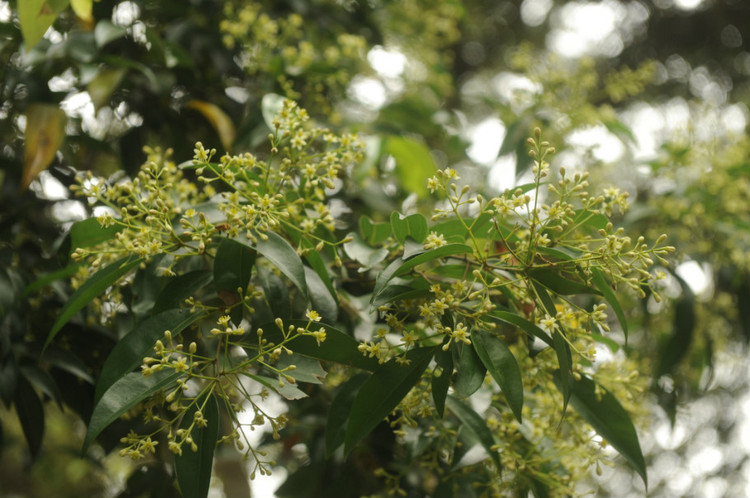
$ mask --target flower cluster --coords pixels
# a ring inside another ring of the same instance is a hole
[[[553,373],[562,367],[559,347],[570,350],[573,361],[569,368],[573,379],[596,375],[598,397],[604,393],[601,383],[633,410],[645,381],[630,376],[624,382],[616,365],[597,362],[597,352],[612,340],[600,340],[622,317],[618,302],[594,302],[575,295],[611,295],[611,288],[621,286],[642,297],[646,291],[659,298],[654,282],[663,276],[651,271],[656,263],[668,266],[667,256],[675,250],[664,244],[664,234],[649,245],[642,236],[634,241],[610,221],[614,209],[627,210],[627,194],[609,187],[601,195],[591,195],[586,174],[568,175],[563,167],[553,173],[547,158],[556,152],[536,128],[528,143],[533,161],[534,184],[488,199],[457,183],[460,179],[455,169],[444,169],[428,180],[428,189],[443,196],[446,202],[435,209],[433,219],[440,222],[424,237],[424,255],[445,247],[449,242],[463,248],[454,254],[416,266],[408,277],[421,291],[416,298],[391,301],[378,307],[385,324],[370,341],[360,344],[360,351],[381,361],[402,357],[412,348],[437,346],[458,361],[474,346],[474,333],[483,332],[506,343],[520,364],[526,398],[523,406],[524,426],[515,418],[503,393],[492,381],[483,384],[492,394],[493,402],[487,414],[501,456],[502,470],[492,467],[488,487],[498,494],[513,489],[518,479],[536,479],[540,468],[559,469],[544,475],[561,494],[573,493],[571,474],[584,475],[590,468],[609,461],[604,442],[592,444],[589,435],[574,428],[582,422],[578,414],[569,414],[562,433],[554,428],[560,424],[562,399]],[[418,427],[435,435],[433,471],[442,472],[440,462],[450,463],[450,453],[456,445],[456,436],[450,432],[450,423],[431,412],[430,381],[417,384],[393,414],[396,433],[405,436],[410,428]],[[435,365],[423,374],[426,381],[442,376],[443,365]],[[569,455],[581,455],[581,461],[569,466]],[[550,449],[529,455],[529,450],[537,446]],[[543,348],[557,340],[565,346]],[[397,489],[397,479],[389,475],[387,479]]]
[[[331,95],[342,95],[353,76],[366,68],[363,62],[366,43],[364,37],[348,33],[343,28],[338,32],[330,27],[313,34],[305,30],[303,17],[296,13],[277,15],[271,7],[266,8],[258,2],[250,2],[238,8],[230,2],[225,4],[225,19],[221,21],[220,28],[224,34],[224,43],[228,48],[241,47],[239,62],[250,76],[274,75],[280,92],[290,99],[304,100],[306,105],[326,114],[330,114],[335,111],[331,106]],[[308,71],[312,66],[324,66],[331,70]]]

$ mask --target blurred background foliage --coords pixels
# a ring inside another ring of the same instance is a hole
[[[620,220],[632,233],[668,233],[679,254],[666,285],[664,302],[634,299],[627,308],[632,330],[627,348],[654,382],[645,402],[652,422],[640,433],[650,466],[651,496],[738,496],[750,493],[750,440],[747,344],[750,335],[750,143],[746,136],[750,90],[750,4],[739,0],[575,1],[551,0],[402,0],[287,0],[283,1],[151,0],[72,2],[76,9],[90,5],[90,15],[66,8],[67,1],[0,1],[0,330],[0,450],[0,493],[9,496],[170,496],[170,469],[156,466],[133,469],[108,458],[128,422],[106,432],[99,457],[79,461],[76,452],[92,407],[93,381],[110,349],[131,324],[121,316],[113,329],[85,319],[70,324],[41,359],[41,343],[70,291],[59,281],[45,289],[37,279],[66,267],[70,246],[67,227],[91,213],[67,192],[76,171],[89,170],[104,176],[132,175],[144,159],[143,145],[171,147],[178,162],[190,158],[196,140],[232,153],[253,150],[267,136],[260,99],[271,91],[296,99],[329,126],[357,129],[368,141],[368,160],[351,173],[340,207],[379,220],[396,208],[408,213],[422,194],[407,154],[428,154],[427,168],[452,166],[479,188],[494,192],[528,181],[525,139],[533,126],[542,126],[548,139],[566,151],[554,160],[572,170],[590,170],[594,185],[615,185],[630,193],[632,207]],[[279,460],[288,477],[278,496],[363,494],[378,490],[371,472],[392,457],[387,433],[347,464],[324,461],[319,451],[328,400],[314,397],[291,408],[302,422],[290,433]],[[629,470],[617,467],[592,478],[603,496],[640,496]],[[52,26],[37,43],[25,43],[17,14],[31,3],[48,12]],[[249,493],[240,465],[229,454],[216,469],[229,497]],[[295,443],[304,441],[308,449],[301,457]]]

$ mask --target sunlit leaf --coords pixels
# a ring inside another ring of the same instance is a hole
[[[242,372],[242,374],[258,382],[269,389],[275,392],[284,398],[291,401],[305,398],[309,396],[295,385],[285,380],[283,380],[281,385],[278,378],[274,378]]]
[[[122,277],[142,262],[142,258],[135,258],[127,256],[100,270],[92,276],[78,288],[68,300],[58,316],[49,333],[45,342],[44,349],[48,346],[63,326],[79,311],[93,299],[119,280]]]
[[[180,426],[183,430],[189,428],[193,422],[196,411],[200,408],[207,423],[206,427],[193,426],[191,436],[197,447],[197,451],[193,452],[188,443],[182,445],[182,455],[175,455],[175,471],[183,498],[207,498],[212,471],[214,453],[220,432],[220,421],[217,401],[214,395],[209,395],[207,400],[205,396],[198,398],[185,413]]]
[[[89,22],[93,21],[92,11],[93,7],[93,0],[70,0],[71,7],[74,12],[80,19],[84,21]]]
[[[422,215],[417,213],[407,216],[405,216],[395,210],[391,216],[391,226],[394,235],[399,242],[404,243],[407,235],[417,242],[422,243],[427,235],[429,230],[426,218]]]
[[[95,246],[111,239],[125,227],[117,223],[104,228],[94,216],[74,223],[70,228],[71,248],[71,252],[79,248],[86,248]]]
[[[67,118],[63,110],[56,105],[39,103],[32,103],[27,107],[26,116],[24,162],[20,190],[24,191],[39,174],[50,165],[65,137],[65,125]]]
[[[374,246],[384,241],[392,234],[392,227],[387,223],[382,222],[378,223],[373,222],[368,216],[361,216],[358,223],[361,236],[365,243],[371,246]]]
[[[188,102],[186,107],[190,109],[194,109],[201,113],[211,124],[215,131],[216,131],[225,150],[230,151],[235,140],[236,136],[236,130],[234,124],[229,116],[220,108],[216,105],[208,102],[193,99]]]
[[[17,2],[18,15],[19,21],[27,52],[40,40],[55,20],[60,12],[62,12],[68,5],[68,0],[58,0],[54,1],[46,0],[21,0]]]
[[[395,173],[400,185],[406,192],[415,193],[421,198],[428,196],[427,180],[436,173],[437,167],[428,147],[422,143],[410,138],[393,136],[387,139],[384,150],[395,159]]]
[[[388,255],[388,250],[385,248],[374,249],[365,243],[358,234],[352,232],[347,235],[353,239],[343,245],[344,250],[349,257],[356,261],[362,266],[362,270],[366,270],[371,268],[385,259]]]
[[[421,348],[409,351],[406,356],[411,362],[407,365],[398,365],[395,360],[389,361],[376,370],[373,374],[362,386],[352,405],[346,432],[345,443],[346,455],[380,423],[384,420],[419,380],[435,352],[434,348]]]
[[[283,354],[276,363],[275,367],[281,370],[293,365],[295,368],[284,373],[301,382],[312,383],[317,384],[321,384],[327,375],[327,372],[322,367],[319,360],[298,354],[294,353],[291,355]]]
[[[521,372],[516,358],[501,339],[484,331],[474,329],[471,334],[472,343],[479,357],[501,389],[513,413],[518,421],[522,423],[522,411],[524,399],[524,393]]]

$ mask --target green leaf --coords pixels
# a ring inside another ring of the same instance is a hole
[[[591,268],[592,282],[602,294],[613,309],[623,330],[625,338],[626,344],[628,339],[628,329],[627,320],[617,297],[606,280],[602,271],[597,268]]]
[[[379,223],[375,223],[368,217],[363,215],[359,219],[359,226],[360,234],[366,244],[373,246],[379,244],[385,240],[391,235],[392,231],[391,225],[383,222]]]
[[[96,217],[79,221],[73,224],[70,229],[71,245],[71,252],[78,248],[85,248],[92,247],[112,239],[116,233],[120,232],[124,227],[118,223],[113,224],[106,228],[102,227]]]
[[[377,359],[365,357],[358,349],[359,342],[349,335],[333,326],[326,324],[313,323],[309,329],[313,331],[317,330],[322,326],[326,332],[326,339],[319,345],[313,336],[300,336],[286,343],[287,347],[296,353],[321,360],[333,362],[369,371],[375,371],[379,365]],[[262,325],[263,333],[262,337],[275,344],[279,344],[285,339],[273,321]],[[284,326],[306,327],[308,323],[305,319],[284,321]],[[249,344],[257,343],[257,331],[255,331],[252,338],[247,339]]]
[[[613,120],[607,120],[603,122],[607,129],[615,135],[624,143],[627,145],[634,145],[637,143],[637,139],[631,129],[626,125],[620,121],[612,119]]]
[[[519,147],[526,147],[526,140],[529,136],[530,128],[533,117],[529,114],[524,114],[515,121],[509,125],[508,125],[505,137],[497,156],[501,156],[514,151]]]
[[[500,387],[513,413],[518,421],[522,424],[522,412],[524,397],[523,384],[520,369],[516,358],[501,339],[481,330],[473,330],[471,336],[472,344],[482,362]]]
[[[156,300],[164,287],[169,280],[167,276],[162,276],[159,269],[165,256],[164,254],[158,254],[150,259],[140,270],[135,273],[132,282],[129,287],[130,299],[125,301],[128,305],[133,316],[137,321],[151,314]]]
[[[517,326],[532,336],[540,339],[550,346],[553,346],[553,340],[546,332],[521,316],[514,313],[500,310],[496,310],[489,313],[488,317]]]
[[[234,306],[230,313],[233,322],[238,324],[242,321],[243,313],[243,306],[236,306],[240,302],[249,283],[253,266],[256,258],[256,252],[246,245],[229,238],[223,238],[217,250],[213,268],[214,276],[213,280],[218,294],[226,307]]]
[[[82,20],[90,23],[93,19],[92,15],[93,5],[93,0],[70,0],[71,6],[76,15]]]
[[[47,396],[55,401],[61,409],[63,409],[60,390],[50,374],[46,371],[33,364],[27,364],[25,365],[21,365],[20,370],[23,376],[34,386]]]
[[[440,376],[433,375],[431,383],[432,385],[432,396],[438,415],[442,418],[444,415],[445,402],[453,371],[453,360],[451,351],[443,351],[441,347],[436,351],[435,358],[436,362],[441,369]]]
[[[53,344],[44,352],[44,361],[51,365],[69,373],[94,386],[95,382],[94,379],[90,373],[89,368],[79,357],[68,350],[60,348]]]
[[[351,378],[339,387],[333,399],[329,410],[325,433],[326,451],[326,458],[330,457],[333,452],[342,444],[344,443],[349,416],[355,398],[359,392],[361,387],[370,376],[364,373],[360,373]]]
[[[213,278],[214,284],[218,291],[228,291],[236,294],[239,289],[245,290],[250,281],[252,269],[255,259],[255,253],[249,246],[228,238],[222,238],[216,253],[213,270],[214,276]]]
[[[274,317],[287,321],[291,315],[291,302],[289,296],[289,290],[286,283],[270,269],[264,266],[258,266],[258,279],[263,290],[263,298],[267,303],[270,310]]]
[[[427,186],[427,180],[435,174],[437,169],[430,150],[422,143],[410,138],[392,136],[387,139],[385,145],[385,152],[393,157],[395,161],[395,173],[401,188],[410,193],[415,193],[421,198],[427,197],[428,193]]]
[[[189,326],[204,317],[204,313],[190,313],[186,310],[171,309],[152,316],[140,322],[120,340],[116,344],[105,361],[96,386],[95,395],[95,402],[99,401],[104,393],[121,378],[141,365],[145,357],[153,353],[153,349],[157,340],[162,338],[167,329],[176,337]]]
[[[458,426],[457,431],[456,443],[451,458],[451,469],[456,470],[468,466],[476,464],[483,459],[481,455],[474,454],[469,458],[466,457],[476,445],[480,443],[478,437],[469,429],[464,426]]]
[[[562,276],[559,271],[548,269],[532,269],[527,272],[531,278],[540,283],[549,289],[560,295],[587,294],[593,294],[598,295],[601,293],[596,290],[583,283],[567,279]]]
[[[101,48],[102,47],[110,42],[127,35],[127,31],[124,27],[114,24],[110,20],[103,19],[98,21],[94,30],[94,36],[97,47]]]
[[[309,249],[304,254],[304,258],[315,271],[326,286],[333,297],[338,303],[338,296],[329,274],[328,268],[321,255],[318,251],[314,250],[314,245],[306,238],[301,236],[300,232],[290,229],[287,232],[293,242],[305,249]]]
[[[674,302],[673,328],[671,334],[661,347],[660,352],[657,371],[657,377],[672,373],[675,367],[685,358],[689,351],[693,341],[693,337],[696,324],[695,306],[693,294],[688,288],[687,294],[683,289],[683,295]]]
[[[553,341],[553,346],[558,360],[559,368],[559,385],[563,398],[563,417],[567,409],[571,394],[570,387],[570,382],[573,377],[571,375],[572,357],[569,346],[567,342],[559,331],[555,330],[552,335]]]
[[[376,280],[375,287],[373,291],[373,301],[380,294],[391,279],[406,272],[419,265],[439,258],[461,254],[473,253],[473,249],[465,244],[449,244],[435,249],[430,250],[405,261],[401,260],[396,260],[380,272]]]
[[[541,302],[545,312],[551,317],[555,317],[557,314],[557,310],[553,300],[547,291],[546,287],[540,282],[536,280],[532,279],[531,283],[538,297]]]
[[[429,289],[430,285],[424,278],[416,278],[407,285],[389,285],[384,288],[372,302],[372,306],[377,307],[389,302],[408,299],[416,299],[429,296],[432,294]]]
[[[18,16],[27,52],[41,39],[47,30],[57,18],[58,14],[68,7],[68,1],[30,0],[22,0],[17,3]]]
[[[417,213],[407,216],[405,216],[395,210],[391,215],[391,225],[393,233],[399,242],[403,244],[407,236],[409,236],[418,243],[422,243],[426,237],[429,231],[427,220],[423,215]]]
[[[290,376],[296,380],[302,382],[318,384],[322,384],[324,378],[326,377],[327,373],[322,367],[319,360],[295,353],[291,355],[283,354],[276,363],[275,367],[281,370],[289,366],[294,365],[295,369],[286,371],[285,374]]]
[[[194,426],[191,433],[193,440],[197,446],[197,451],[193,452],[188,444],[182,444],[182,455],[175,455],[175,471],[183,498],[207,498],[212,471],[213,457],[220,431],[220,420],[217,401],[214,395],[210,395],[207,400],[204,396],[197,399],[184,414],[181,424],[182,429],[189,428],[200,405],[203,416],[208,424],[204,427]]]
[[[343,245],[344,250],[348,256],[359,263],[362,267],[360,271],[368,270],[382,261],[388,256],[389,251],[385,248],[375,249],[366,244],[356,233],[352,232],[346,236],[352,238],[352,242],[348,242]]]
[[[279,385],[279,379],[265,376],[256,375],[244,372],[240,372],[244,375],[258,382],[269,389],[277,393],[286,399],[291,401],[301,399],[308,397],[306,393],[301,390],[295,385],[283,380],[283,385]]]
[[[453,388],[456,394],[462,398],[466,398],[470,396],[480,388],[484,381],[487,370],[474,348],[468,345],[462,343],[454,346],[453,351],[456,356],[453,360],[456,367],[456,373],[453,379]]]
[[[213,273],[208,270],[196,270],[176,277],[170,278],[168,282],[157,298],[152,309],[152,314],[155,315],[169,309],[180,307],[188,297],[192,296],[201,289],[209,285],[213,279]]]
[[[575,216],[571,225],[575,227],[586,227],[595,230],[600,230],[605,228],[609,222],[609,219],[604,215],[600,213],[593,213],[588,210],[581,209],[577,211],[576,216]]]
[[[25,297],[41,289],[46,287],[51,283],[74,275],[83,263],[73,263],[61,269],[44,275],[36,279],[25,288],[22,293],[22,297]]]
[[[127,68],[105,68],[100,71],[89,83],[86,87],[96,111],[108,103],[110,98],[127,74]]]
[[[16,386],[15,397],[15,403],[16,411],[20,421],[23,433],[28,445],[33,461],[37,458],[41,449],[45,425],[45,417],[42,403],[37,394],[27,379],[23,376],[19,376]]]
[[[598,389],[600,396],[597,396],[596,382],[585,376],[579,380],[571,382],[571,404],[575,409],[594,429],[601,436],[619,452],[637,472],[643,480],[644,484],[648,487],[646,467],[636,431],[628,413],[608,390],[600,386]]]
[[[100,270],[87,280],[82,286],[78,288],[68,300],[63,308],[49,333],[44,345],[43,352],[54,338],[59,331],[73,316],[93,299],[119,280],[122,277],[142,262],[142,258],[134,258],[131,256],[127,256]]]
[[[26,110],[26,120],[24,154],[24,161],[20,189],[23,192],[39,174],[51,164],[66,135],[65,128],[67,117],[64,111],[58,106],[53,104],[31,103]]]
[[[380,423],[384,420],[419,380],[435,352],[435,348],[420,348],[409,351],[406,356],[411,362],[407,365],[398,365],[395,360],[389,361],[376,370],[373,374],[362,386],[352,405],[345,437],[345,453],[347,454]]]
[[[611,352],[615,353],[620,350],[620,345],[614,340],[609,337],[599,334],[593,331],[591,334],[592,339],[595,341],[605,345],[609,348]]]
[[[463,426],[475,435],[484,449],[494,462],[498,470],[502,468],[499,457],[498,452],[492,448],[496,444],[491,431],[487,426],[482,416],[478,414],[467,404],[452,396],[448,396],[446,403],[448,408],[459,420]]]
[[[335,323],[338,317],[338,305],[336,299],[330,292],[328,288],[322,280],[317,272],[311,268],[305,266],[304,268],[306,279],[306,283],[309,291],[312,308],[319,312],[324,322],[329,323]]]
[[[122,415],[145,399],[162,389],[174,384],[185,373],[176,373],[170,369],[164,369],[146,378],[140,372],[132,372],[117,380],[102,396],[95,406],[89,424],[82,451],[85,453],[89,446],[102,431]]]
[[[256,245],[256,250],[265,257],[281,271],[300,291],[306,299],[308,296],[308,290],[306,284],[305,274],[302,261],[293,247],[284,239],[274,232],[266,232],[267,240],[261,240],[260,236]]]

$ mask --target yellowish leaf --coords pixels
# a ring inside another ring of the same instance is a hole
[[[58,106],[51,104],[36,103],[29,105],[26,115],[25,143],[24,162],[20,190],[24,191],[39,174],[50,165],[65,136],[66,115]]]
[[[24,0],[18,2],[18,17],[25,44],[27,52],[41,40],[47,30],[55,20],[60,12],[68,7],[68,0]]]
[[[128,70],[124,68],[108,68],[100,71],[88,85],[87,90],[91,98],[96,110],[107,103],[111,95],[121,82]]]
[[[211,124],[218,134],[223,146],[225,150],[229,151],[236,137],[236,131],[233,123],[228,115],[216,105],[204,101],[196,100],[192,100],[187,104],[187,108],[195,109],[202,114]]]
[[[78,17],[82,20],[86,22],[92,22],[93,20],[92,12],[93,4],[93,0],[70,0],[70,2],[72,9]]]

